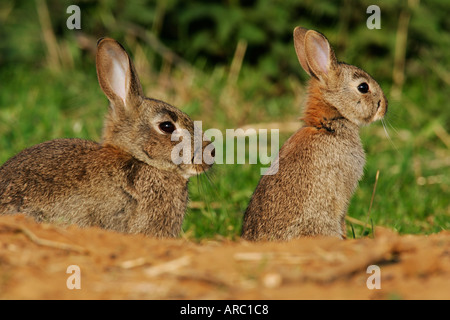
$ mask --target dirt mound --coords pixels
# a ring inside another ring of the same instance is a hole
[[[375,239],[362,239],[341,241],[329,238],[311,239],[302,239],[285,243],[252,243],[241,241],[204,241],[197,243],[181,239],[171,240],[159,240],[137,235],[126,235],[94,228],[80,229],[74,226],[64,227],[37,223],[23,216],[0,216],[0,299],[7,299],[450,299],[450,232],[444,232],[428,236],[400,236],[386,229],[376,229]]]

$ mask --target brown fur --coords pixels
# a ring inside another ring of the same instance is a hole
[[[132,63],[124,49],[114,39],[101,39],[98,44],[97,61],[97,71],[100,85],[111,103],[109,112],[106,118],[102,142],[98,143],[79,139],[62,139],[45,142],[27,149],[8,160],[0,169],[0,214],[27,213],[39,221],[73,223],[82,226],[95,226],[127,233],[139,233],[159,237],[176,237],[180,232],[188,200],[188,177],[207,170],[210,166],[204,163],[175,165],[171,159],[171,149],[180,141],[171,141],[171,136],[158,128],[159,123],[170,121],[178,128],[188,130],[193,137],[193,122],[185,113],[163,102],[144,97],[140,84]],[[115,70],[114,64],[123,66],[122,72]],[[210,144],[204,141],[203,149]]]
[[[359,127],[383,117],[387,109],[387,101],[380,87],[367,73],[356,67],[338,62],[326,38],[318,32],[297,27],[294,31],[294,42],[299,61],[306,72],[312,76],[309,84],[307,101],[303,119],[304,123],[303,127],[287,140],[280,150],[277,160],[272,165],[272,169],[279,165],[277,174],[262,176],[244,215],[242,238],[250,240],[287,240],[304,236],[334,236],[340,238],[345,238],[345,217],[350,199],[362,175],[365,162],[365,156],[359,136]],[[366,82],[370,89],[368,93],[363,94],[355,88],[362,82]]]

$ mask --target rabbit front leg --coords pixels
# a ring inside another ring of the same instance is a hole
[[[188,180],[181,177],[175,173],[167,171],[158,170],[149,166],[144,166],[134,184],[137,207],[135,212],[129,217],[128,224],[128,233],[142,233],[146,235],[164,238],[168,238],[177,237],[180,233],[186,210],[188,201]]]

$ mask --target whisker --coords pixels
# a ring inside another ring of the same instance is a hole
[[[204,210],[208,213],[210,213],[214,210],[213,209],[209,201],[208,200],[212,197],[207,196],[207,192],[208,188],[204,186],[203,181],[205,181],[204,179],[200,177],[200,174],[198,174],[197,177],[199,185],[199,187],[201,190],[200,194],[204,204],[205,204]],[[205,171],[203,171],[204,175],[206,176],[208,181],[209,181],[210,185],[214,187],[214,185],[207,172]]]
[[[202,173],[204,173],[211,188],[212,191],[213,189],[214,196],[217,200],[220,197],[219,192],[219,191],[216,185],[211,177],[212,174],[210,170],[209,172],[206,171]],[[214,169],[215,168],[211,169],[214,170]]]
[[[198,171],[196,168],[197,173],[196,177],[197,183],[197,190],[199,194],[201,194],[200,189],[200,180]]]
[[[394,143],[389,134],[387,129],[385,120],[383,119],[381,119],[381,121],[384,131],[386,135],[386,136],[393,147],[398,153],[400,153],[397,147]]]
[[[214,193],[214,196],[218,198],[219,196],[219,194],[218,189],[210,175],[211,175],[211,171],[209,172],[205,171],[204,173],[210,186]]]
[[[201,157],[203,150],[201,146],[199,148],[198,146],[195,150],[194,148],[193,156],[191,162],[193,165],[195,162],[196,156],[200,155]]]
[[[215,187],[215,186],[211,178],[210,177],[208,172],[206,171],[202,172],[204,173],[207,178],[207,179],[211,185],[211,186]]]
[[[386,119],[386,123],[389,124],[389,125],[394,132],[398,135],[398,131],[397,130],[391,123],[388,119]]]

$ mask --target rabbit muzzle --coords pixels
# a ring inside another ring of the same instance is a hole
[[[373,121],[381,120],[385,115],[387,112],[388,107],[388,103],[387,99],[383,96],[377,103],[377,110],[373,119]]]

